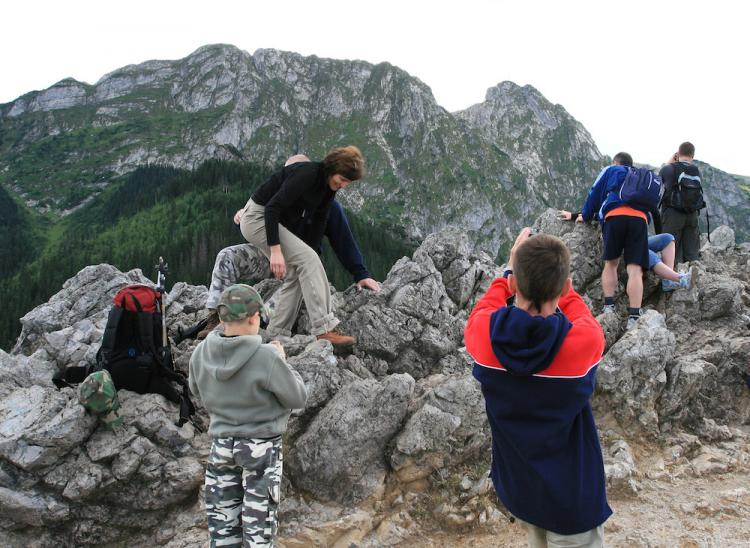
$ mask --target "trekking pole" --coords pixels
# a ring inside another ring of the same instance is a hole
[[[157,278],[157,290],[160,294],[162,318],[162,339],[163,347],[166,348],[168,344],[166,321],[166,309],[165,294],[166,290],[165,285],[165,279],[168,272],[168,265],[160,255],[159,262],[156,266],[158,271]]]

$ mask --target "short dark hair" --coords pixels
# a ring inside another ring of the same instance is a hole
[[[695,152],[695,148],[693,144],[689,142],[684,142],[679,145],[678,151],[678,155],[687,157],[694,158]]]
[[[526,299],[532,303],[537,310],[541,311],[542,304],[560,297],[570,272],[570,253],[565,243],[558,237],[546,234],[538,234],[529,238],[516,249],[513,262],[513,274],[516,279],[517,290]]]
[[[365,164],[363,156],[360,150],[354,146],[346,146],[332,149],[326,156],[323,161],[324,174],[326,178],[338,174],[352,181],[360,180],[365,174]]]
[[[633,166],[633,161],[632,157],[629,153],[625,152],[619,152],[613,157],[613,162],[617,162],[620,165],[631,167]]]

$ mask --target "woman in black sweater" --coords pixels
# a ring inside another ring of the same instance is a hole
[[[269,258],[271,270],[275,277],[284,279],[276,309],[267,329],[271,336],[290,336],[303,298],[310,317],[312,334],[338,345],[353,345],[354,338],[339,334],[333,330],[340,321],[333,316],[328,280],[320,258],[315,250],[319,249],[326,226],[329,210],[336,193],[364,175],[364,160],[360,151],[354,146],[332,149],[322,162],[306,162],[292,164],[275,173],[252,196],[248,202],[240,224],[242,233],[248,242],[258,247]]]

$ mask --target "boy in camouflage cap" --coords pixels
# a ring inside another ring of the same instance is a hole
[[[189,381],[191,392],[200,397],[210,416],[209,432],[213,440],[206,471],[205,490],[210,546],[253,546],[272,545],[278,527],[277,518],[282,469],[282,436],[292,409],[303,408],[308,395],[300,375],[287,365],[281,343],[263,344],[258,333],[262,316],[268,315],[262,298],[252,287],[242,284],[229,286],[221,295],[217,310],[225,332],[212,332],[196,348],[189,363]]]

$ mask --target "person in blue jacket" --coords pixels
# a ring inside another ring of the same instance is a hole
[[[530,230],[526,228],[519,235],[512,249],[508,267],[502,278],[497,278],[471,312],[464,333],[467,350],[474,360],[473,374],[481,386],[492,436],[492,456],[491,477],[499,498],[509,511],[527,526],[529,546],[603,547],[603,524],[612,513],[607,501],[603,458],[590,401],[595,385],[595,376],[605,345],[602,329],[579,294],[573,288],[569,277],[570,253],[564,242],[555,236],[540,234],[529,237]]]
[[[633,163],[631,155],[621,151],[613,157],[613,164],[602,170],[591,187],[581,213],[576,222],[588,222],[595,218],[601,223],[602,227],[604,267],[602,273],[601,282],[604,299],[604,313],[611,313],[615,312],[615,293],[618,283],[617,270],[621,256],[624,255],[628,279],[626,287],[629,302],[627,328],[632,329],[639,318],[643,295],[643,272],[649,269],[648,231],[649,215],[653,220],[657,234],[661,232],[661,225],[658,209],[645,211],[629,205],[620,199],[618,192]]]

